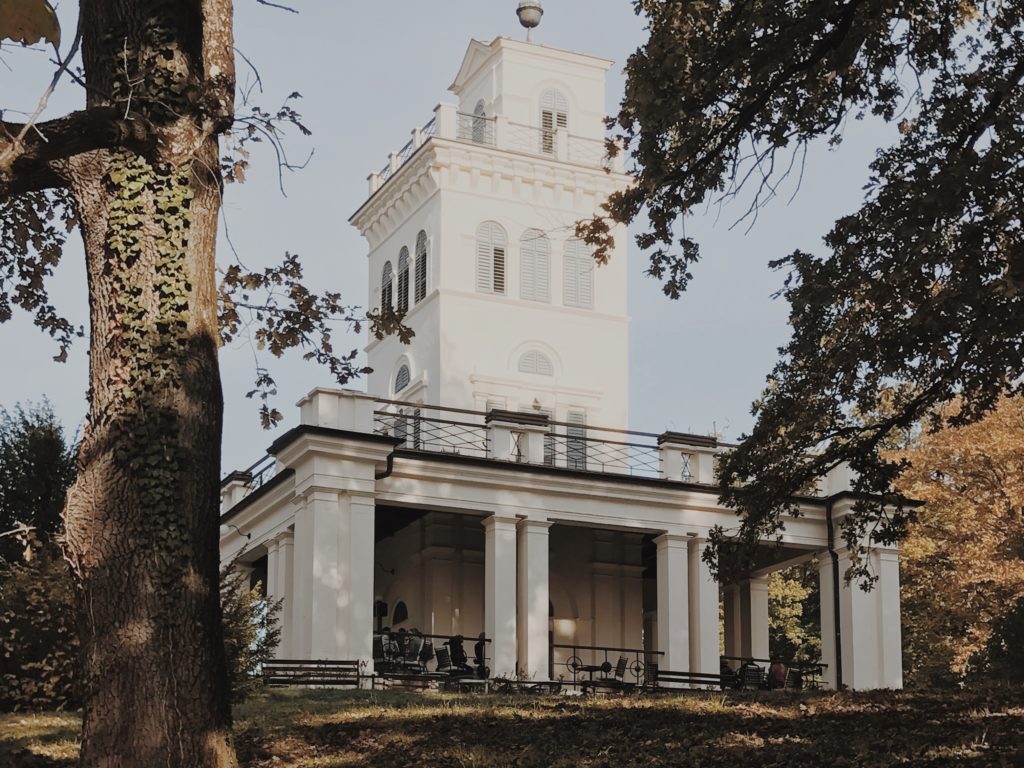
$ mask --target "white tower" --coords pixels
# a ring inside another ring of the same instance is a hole
[[[431,121],[377,173],[370,174],[370,196],[350,220],[369,241],[369,305],[391,304],[416,334],[409,346],[392,337],[368,343],[369,393],[388,398],[450,407],[542,411],[555,420],[625,428],[628,421],[628,334],[625,229],[616,229],[614,254],[608,266],[596,267],[590,248],[574,237],[575,222],[591,217],[610,193],[630,183],[617,160],[612,168],[604,158],[605,76],[612,61],[500,37],[490,43],[472,41],[450,91],[458,97],[458,105],[439,104]]]

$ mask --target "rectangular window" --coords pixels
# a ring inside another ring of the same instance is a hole
[[[571,469],[582,470],[587,469],[586,422],[586,416],[584,411],[576,410],[570,410],[567,415],[567,421],[569,425],[566,429],[567,467]]]

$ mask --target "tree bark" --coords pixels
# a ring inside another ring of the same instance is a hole
[[[90,371],[89,412],[78,459],[78,475],[65,508],[66,552],[78,584],[84,708],[82,766],[228,767],[238,765],[231,742],[229,698],[218,594],[218,518],[222,398],[217,361],[218,329],[215,277],[215,243],[221,195],[217,139],[232,108],[226,89],[232,82],[229,0],[82,0],[83,53],[90,109],[120,108],[127,103],[148,121],[155,136],[150,148],[123,145],[70,156],[63,169],[75,198],[85,244],[90,308]]]

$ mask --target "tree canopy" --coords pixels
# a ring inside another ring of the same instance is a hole
[[[772,537],[794,506],[789,498],[810,481],[846,461],[859,473],[860,513],[843,520],[846,542],[858,552],[867,537],[890,543],[905,533],[905,507],[891,489],[904,464],[880,451],[888,434],[934,414],[936,406],[958,396],[962,406],[948,420],[958,424],[975,420],[993,407],[1002,394],[1020,391],[1024,365],[1024,248],[1020,226],[1024,198],[1024,1],[936,0],[900,3],[878,0],[792,0],[783,3],[635,1],[635,9],[648,18],[650,38],[628,61],[626,94],[611,127],[636,166],[637,184],[611,198],[603,215],[579,227],[601,259],[607,256],[609,221],[646,222],[636,240],[650,256],[649,274],[664,281],[665,294],[677,298],[690,282],[690,267],[700,256],[699,243],[681,233],[680,222],[700,205],[744,199],[738,218],[758,215],[787,175],[799,176],[808,146],[819,139],[837,145],[856,120],[869,114],[899,126],[899,141],[877,151],[861,208],[836,221],[819,252],[795,251],[772,262],[786,274],[781,293],[789,303],[792,335],[753,410],[757,422],[740,447],[725,456],[720,468],[721,495],[743,518],[736,544]],[[863,560],[852,574],[870,578]]]

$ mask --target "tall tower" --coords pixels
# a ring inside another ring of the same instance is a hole
[[[450,91],[458,98],[458,105],[443,104],[402,150],[391,155],[385,168],[369,177],[369,198],[350,219],[369,242],[369,306],[393,305],[416,334],[409,346],[395,338],[371,339],[367,347],[370,393],[390,399],[480,410],[492,408],[543,412],[556,420],[625,428],[628,421],[628,362],[627,269],[624,227],[614,232],[616,246],[609,265],[597,267],[589,247],[574,237],[575,222],[591,217],[610,193],[630,183],[619,164],[604,159],[605,79],[611,60],[499,37],[488,44],[472,40]]]

